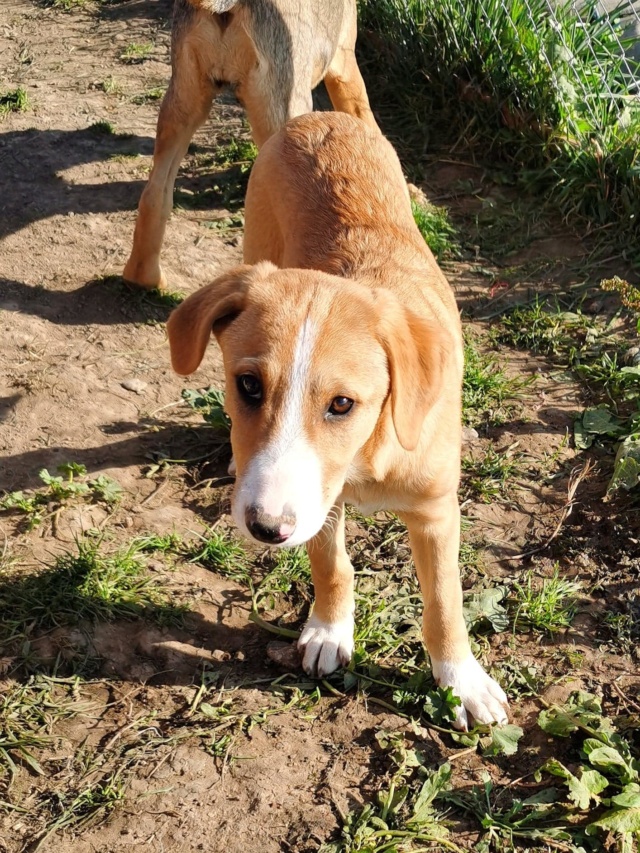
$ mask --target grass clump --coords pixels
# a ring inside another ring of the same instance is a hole
[[[621,238],[637,234],[640,220],[640,173],[637,140],[640,129],[640,110],[630,88],[640,77],[637,62],[625,54],[625,6],[603,15],[597,0],[588,0],[579,9],[569,0],[551,4],[544,0],[484,0],[480,3],[451,0],[435,3],[425,0],[360,0],[361,57],[369,88],[390,126],[415,156],[424,152],[425,130],[440,134],[440,141],[492,152],[518,168],[521,182],[549,193],[565,214],[579,214],[592,222],[615,225]]]
[[[5,92],[0,92],[0,118],[4,117],[12,112],[24,112],[30,107],[28,96],[25,89],[20,87],[13,90]]]
[[[75,552],[67,552],[57,557],[52,565],[39,573],[25,574],[17,570],[4,570],[0,576],[0,610],[4,615],[0,628],[0,645],[6,646],[35,633],[65,625],[76,625],[83,621],[141,618],[148,616],[163,624],[180,622],[184,609],[173,604],[168,593],[156,576],[149,575],[135,543],[127,549],[110,554],[100,553],[100,542],[79,540]]]
[[[446,209],[412,199],[411,203],[414,220],[425,241],[438,261],[458,254],[458,246],[456,230],[452,224]]]
[[[465,457],[462,461],[462,470],[466,474],[463,490],[467,496],[472,496],[485,503],[506,496],[513,479],[521,470],[521,461],[519,456],[508,452],[497,451],[493,446],[489,446],[484,455],[479,458]]]
[[[238,213],[243,207],[250,171],[257,154],[257,148],[251,140],[235,139],[217,148],[212,154],[208,153],[194,152],[181,173],[188,178],[197,180],[205,188],[199,189],[176,188],[174,196],[177,207],[203,209],[222,207],[229,211],[236,212],[236,217],[225,217],[224,230],[237,229],[243,222]],[[217,219],[207,227],[219,227]]]
[[[141,43],[133,42],[126,47],[119,57],[120,61],[124,64],[140,64],[149,58],[154,48],[153,43]]]
[[[494,356],[483,353],[478,348],[475,340],[467,336],[464,347],[463,404],[463,424],[474,427],[503,424],[511,415],[514,409],[513,400],[525,383],[520,379],[508,377],[499,365],[498,359]]]
[[[209,530],[206,535],[200,537],[200,542],[194,545],[189,558],[191,562],[195,562],[234,580],[243,581],[248,578],[248,563],[247,556],[243,548],[232,536],[227,530]]]
[[[581,583],[560,578],[558,565],[556,564],[553,574],[550,578],[544,578],[541,583],[537,582],[531,571],[526,574],[522,583],[517,582],[513,584],[514,631],[520,626],[527,629],[547,633],[553,633],[569,627],[576,612],[576,600],[581,590]]]

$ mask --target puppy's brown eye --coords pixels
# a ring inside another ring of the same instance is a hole
[[[339,396],[334,398],[328,410],[331,415],[338,416],[346,415],[353,407],[354,403],[352,399],[343,396]]]
[[[259,379],[254,374],[243,374],[237,377],[236,382],[238,390],[241,396],[247,402],[254,405],[262,400],[262,385]]]

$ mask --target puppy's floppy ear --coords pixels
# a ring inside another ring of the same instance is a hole
[[[177,374],[186,375],[193,373],[201,363],[212,332],[226,320],[230,320],[244,309],[250,284],[258,278],[267,276],[275,268],[272,264],[262,263],[254,267],[244,265],[229,271],[210,284],[193,293],[173,311],[167,322],[167,331],[170,345],[172,366]]]
[[[390,375],[390,397],[392,417],[398,440],[405,450],[412,451],[417,447],[425,418],[441,392],[443,385],[445,366],[452,353],[453,341],[442,326],[418,315],[401,304],[391,293],[378,289],[375,294],[380,313],[380,339],[387,355]]]

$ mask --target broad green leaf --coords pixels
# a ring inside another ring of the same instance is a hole
[[[424,822],[432,817],[432,804],[435,798],[442,792],[450,789],[450,782],[452,770],[450,763],[445,763],[430,775],[423,784],[414,805],[414,811],[412,817],[409,819],[408,824],[419,824]]]
[[[616,748],[608,746],[599,746],[595,748],[591,748],[591,743],[594,739],[587,739],[583,745],[583,751],[588,755],[588,759],[591,764],[607,772],[612,773],[622,778],[626,781],[632,781],[639,776],[637,773],[629,764]]]
[[[507,610],[500,602],[506,597],[507,589],[504,585],[485,589],[466,595],[463,609],[465,621],[470,631],[484,623],[489,623],[496,633],[500,633],[508,628],[509,623]]]
[[[612,431],[618,429],[615,416],[606,408],[593,408],[585,410],[582,416],[582,423],[585,431],[589,433],[598,434],[608,434]]]
[[[564,711],[556,706],[541,711],[538,717],[538,725],[546,733],[559,737],[568,737],[572,732],[576,731],[578,727],[573,716]]]
[[[564,779],[569,790],[569,799],[575,803],[581,810],[588,810],[592,799],[599,803],[599,795],[609,784],[608,780],[595,770],[583,770],[580,779],[571,773],[562,763],[555,759],[551,759],[544,764],[544,769],[551,773]]]
[[[574,421],[574,442],[577,449],[584,450],[590,448],[594,440],[593,436],[586,431],[581,418],[579,418]]]
[[[640,808],[623,808],[609,811],[604,814],[596,821],[590,825],[610,830],[613,832],[623,834],[636,832],[640,832]]]
[[[625,787],[621,793],[610,798],[611,799],[611,803],[621,807],[635,809],[640,808],[640,785],[634,783],[630,783]]]
[[[486,756],[491,756],[504,755],[508,756],[513,755],[517,752],[519,739],[523,736],[523,729],[517,725],[511,724],[503,726],[493,726],[491,732],[491,740],[482,753]]]
[[[437,689],[428,693],[424,700],[423,707],[424,712],[438,725],[444,723],[453,721],[456,716],[455,709],[462,704],[460,698],[454,694],[450,687],[444,688],[438,687]]]
[[[628,491],[640,484],[640,434],[635,433],[626,437],[619,446],[614,463],[614,472],[607,488],[608,492],[620,487]]]

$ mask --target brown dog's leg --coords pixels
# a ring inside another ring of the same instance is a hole
[[[303,668],[311,675],[324,676],[349,663],[353,650],[354,612],[354,576],[353,569],[345,548],[344,519],[344,505],[335,506],[329,514],[327,521],[319,534],[307,543],[315,594],[313,610],[298,641],[298,647],[303,656]]]
[[[422,513],[403,513],[402,517],[408,527],[413,554],[424,601],[423,632],[424,640],[431,659],[434,678],[441,687],[451,687],[463,702],[458,711],[457,727],[468,728],[468,712],[480,723],[507,722],[507,699],[501,687],[487,675],[472,655],[462,609],[463,600],[458,565],[460,518],[457,495],[453,492],[424,505]]]
[[[353,50],[339,48],[324,79],[325,84],[333,106],[336,111],[341,111],[356,116],[373,128],[379,129],[371,110],[365,85],[358,66]]]
[[[160,266],[160,251],[167,221],[172,210],[174,182],[181,162],[187,150],[193,134],[208,116],[213,98],[218,93],[212,82],[195,67],[182,67],[174,73],[160,110],[154,152],[153,165],[149,180],[142,194],[139,204],[132,251],[123,273],[124,279],[148,289],[165,287],[166,282]]]

